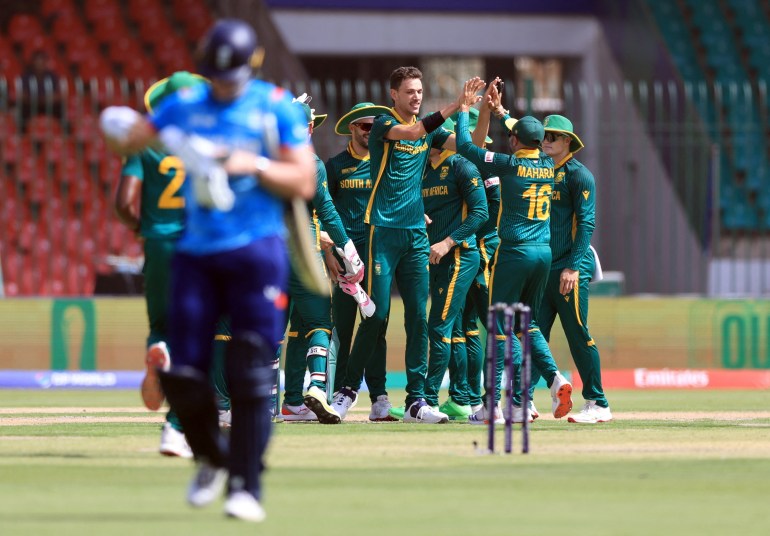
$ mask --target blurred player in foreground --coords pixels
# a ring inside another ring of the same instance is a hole
[[[219,20],[202,38],[198,53],[199,72],[211,80],[211,84],[183,90],[166,99],[152,117],[144,117],[127,107],[106,108],[100,120],[108,145],[121,154],[132,154],[159,142],[183,160],[190,179],[184,184],[186,226],[173,260],[170,318],[170,344],[175,363],[168,372],[161,372],[161,384],[173,410],[177,412],[199,467],[186,495],[189,503],[198,508],[215,501],[227,483],[226,515],[259,523],[266,515],[260,503],[263,457],[271,431],[270,400],[274,377],[272,361],[284,322],[288,263],[283,221],[283,198],[314,195],[314,167],[304,119],[288,93],[268,83],[251,79],[257,48],[256,34],[247,23],[234,19]],[[210,346],[219,316],[229,313],[233,337],[228,346],[226,360],[227,379],[232,399],[232,425],[229,443],[219,428],[216,400],[208,379],[211,357]]]
[[[121,221],[130,229],[141,236],[144,249],[144,291],[150,331],[147,340],[146,375],[142,383],[141,392],[146,408],[155,411],[161,408],[164,398],[159,386],[158,370],[167,370],[171,364],[168,348],[167,315],[170,282],[171,262],[176,242],[181,235],[184,225],[184,199],[181,188],[185,180],[185,170],[180,158],[152,148],[148,148],[140,153],[128,157],[124,163],[115,199],[115,209]],[[145,108],[151,114],[166,97],[183,88],[205,83],[205,78],[181,70],[153,84],[145,94]],[[226,340],[230,340],[229,331],[222,321],[215,338],[214,347],[216,367],[212,378],[220,406],[220,422],[229,426],[229,400],[222,370]],[[162,430],[159,451],[162,455],[192,458],[192,452],[185,438],[178,418],[173,411],[168,411]]]

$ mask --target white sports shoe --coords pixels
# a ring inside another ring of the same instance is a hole
[[[471,424],[489,424],[489,414],[485,406],[482,404],[477,406],[472,406],[473,413],[468,418],[468,422]],[[501,409],[499,403],[495,406],[494,413],[495,424],[504,424],[505,420]]]
[[[281,409],[281,416],[284,421],[318,421],[318,419],[314,412],[311,410],[303,403],[298,406],[289,405],[284,402]]]
[[[404,414],[404,422],[426,423],[433,424],[444,424],[449,422],[449,417],[445,414],[432,407],[423,399],[418,399],[409,406]]]
[[[338,424],[342,421],[339,413],[327,402],[327,393],[316,386],[311,386],[304,397],[305,405],[311,409],[318,419],[321,424]]]
[[[224,511],[227,516],[236,518],[247,521],[256,522],[261,522],[265,520],[266,516],[265,512],[258,500],[252,496],[249,492],[243,491],[236,491],[229,494],[224,505]]]
[[[518,406],[513,406],[513,410],[512,423],[524,423],[524,412],[522,407]],[[528,423],[532,423],[534,420],[534,416],[530,409],[527,412]]]
[[[201,462],[195,477],[188,487],[187,498],[189,504],[195,507],[203,507],[213,502],[222,492],[227,481],[228,473],[226,469],[212,466],[205,462]]]
[[[392,405],[386,395],[379,395],[374,403],[372,403],[371,410],[369,417],[369,420],[375,422],[388,422],[397,421],[398,419],[390,415],[389,410],[391,409]]]
[[[568,422],[573,423],[588,424],[592,424],[611,421],[613,417],[609,407],[605,408],[597,405],[595,400],[586,400],[580,412],[577,413],[568,417]]]
[[[159,450],[160,454],[171,457],[179,457],[189,459],[193,457],[192,451],[183,433],[173,428],[168,421],[163,426],[161,434],[161,440]]]
[[[572,389],[572,385],[561,373],[557,371],[550,389],[552,400],[552,411],[555,418],[561,418],[568,414],[572,408],[573,404],[571,399]]]
[[[531,399],[529,402],[529,409],[533,420],[539,418],[539,413],[533,401]]]
[[[358,393],[347,387],[343,387],[334,395],[331,406],[339,415],[341,419],[345,418],[348,411],[355,406],[358,400]]]

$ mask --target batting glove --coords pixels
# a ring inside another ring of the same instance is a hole
[[[170,153],[176,155],[184,162],[187,173],[191,178],[195,197],[198,204],[205,208],[226,212],[232,209],[235,200],[235,196],[229,185],[228,175],[218,161],[224,156],[222,148],[207,139],[194,135],[189,136],[176,127],[166,127],[160,132],[159,137]]]
[[[100,129],[106,137],[120,142],[124,141],[132,128],[139,120],[142,116],[135,110],[126,106],[111,106],[106,108],[101,112],[99,120]]]

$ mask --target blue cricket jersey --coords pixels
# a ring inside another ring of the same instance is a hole
[[[180,90],[164,100],[149,120],[158,131],[173,125],[188,134],[196,134],[228,149],[244,149],[273,159],[278,148],[296,148],[308,144],[306,119],[300,108],[292,103],[292,94],[260,79],[248,82],[241,94],[233,101],[221,102],[214,99],[208,84]],[[202,207],[196,202],[191,185],[186,181],[182,188],[185,196],[185,230],[177,246],[178,250],[193,255],[204,255],[240,248],[260,238],[284,234],[283,217],[283,200],[261,187],[256,176],[231,176],[230,186],[235,194],[235,204],[231,211],[225,212]]]

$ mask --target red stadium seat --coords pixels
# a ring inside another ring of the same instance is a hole
[[[59,137],[54,137],[47,140],[42,150],[47,162],[53,164],[57,164],[64,160],[74,160],[76,157],[76,150],[73,141]]]
[[[117,19],[106,19],[100,22],[93,30],[93,36],[99,43],[107,45],[118,39],[133,39],[125,24],[121,17]]]
[[[75,12],[67,12],[56,17],[51,24],[51,36],[56,42],[67,45],[68,41],[77,36],[87,35],[87,30],[82,18]]]
[[[113,62],[122,64],[135,58],[144,56],[144,52],[141,46],[134,40],[129,37],[121,37],[112,41],[109,46],[109,57]]]
[[[26,137],[22,138],[20,135],[7,135],[2,140],[2,157],[4,162],[15,165],[32,154],[32,148],[30,139]]]
[[[7,112],[0,112],[0,135],[4,137],[9,136],[15,136],[18,131],[15,116],[13,113]]]
[[[90,81],[91,79],[102,80],[114,77],[114,72],[112,67],[100,57],[89,57],[77,66],[77,74],[86,81]]]
[[[110,153],[106,146],[104,139],[101,135],[98,135],[87,142],[84,146],[84,160],[90,164],[100,164],[104,159],[108,157]]]
[[[122,10],[117,0],[85,0],[83,11],[86,19],[95,27],[104,21],[112,19],[120,19],[123,15]]]
[[[84,115],[79,117],[73,127],[73,135],[76,141],[87,143],[101,136],[98,125],[98,117],[85,112]]]
[[[169,39],[181,39],[176,34],[174,30],[164,17],[159,19],[148,19],[138,22],[139,28],[139,37],[144,43],[152,45],[156,48],[158,48],[157,44],[161,41],[165,41]]]
[[[30,269],[26,269],[20,274],[19,283],[19,291],[18,295],[23,296],[31,296],[35,295],[35,283],[34,276],[31,266]]]
[[[117,158],[113,156],[109,156],[100,162],[99,175],[99,180],[104,186],[111,187],[116,187],[121,174],[123,165],[121,159]]]
[[[46,177],[46,172],[44,168],[44,163],[36,156],[31,154],[24,157],[17,163],[16,170],[16,179],[21,184],[26,184],[40,180]]]
[[[58,118],[43,115],[39,115],[30,118],[27,125],[28,134],[33,142],[43,142],[53,138],[60,137],[62,133],[62,129],[61,124]]]
[[[70,63],[81,64],[92,57],[98,57],[100,53],[99,46],[89,34],[75,33],[66,43],[65,57]]]
[[[133,80],[143,80],[148,87],[150,81],[157,79],[156,69],[156,65],[142,56],[136,56],[124,62],[122,68],[124,77]]]
[[[159,1],[157,0],[128,0],[127,6],[128,16],[129,18],[139,24],[146,20],[153,19],[165,19],[166,15]]]
[[[11,41],[18,44],[22,44],[35,36],[41,36],[45,35],[41,24],[38,18],[32,15],[24,13],[18,13],[12,16],[8,24],[7,34]]]
[[[55,17],[59,18],[66,14],[75,14],[77,9],[73,0],[41,0],[39,10],[40,14],[46,17]]]
[[[14,100],[16,93],[16,79],[20,77],[23,73],[23,69],[13,52],[0,51],[1,56],[0,57],[0,78],[4,79],[8,85],[9,99]]]

